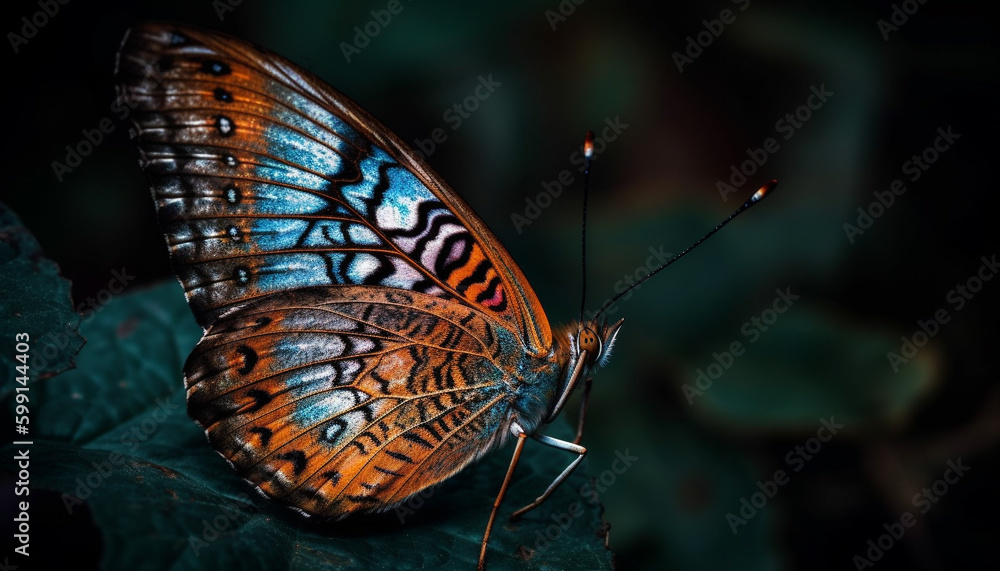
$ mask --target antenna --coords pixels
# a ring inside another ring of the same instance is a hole
[[[585,140],[583,145],[585,160],[583,199],[582,228],[582,288],[580,312],[580,322],[582,325],[585,306],[587,287],[586,279],[587,275],[586,268],[586,238],[587,208],[589,189],[589,183],[590,169],[594,153],[594,135],[592,131],[588,131],[585,136]]]
[[[737,216],[750,208],[772,192],[777,185],[777,180],[772,179],[761,187],[744,203],[718,225],[686,249],[634,283],[626,289],[607,301],[594,316],[594,320],[617,300],[684,256],[717,232]]]

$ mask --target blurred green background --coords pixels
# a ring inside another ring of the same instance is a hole
[[[987,7],[972,2],[737,2],[687,3],[543,2],[463,3],[402,0],[403,10],[347,60],[344,48],[387,2],[182,1],[178,2],[69,2],[25,43],[5,49],[2,196],[73,283],[73,298],[83,301],[105,287],[114,269],[128,268],[134,290],[172,275],[149,195],[124,123],[112,113],[114,53],[126,28],[137,20],[162,19],[201,25],[249,39],[305,66],[369,110],[407,142],[428,140],[436,127],[448,135],[427,160],[487,222],[521,266],[555,325],[575,319],[580,301],[580,178],[575,157],[586,129],[601,135],[608,122],[626,125],[598,156],[591,181],[587,308],[592,310],[651,263],[652,252],[678,252],[718,222],[765,180],[779,178],[776,194],[691,255],[620,302],[613,317],[627,319],[609,366],[596,375],[586,435],[592,474],[598,476],[626,452],[639,459],[599,492],[620,569],[850,569],[905,511],[916,513],[916,522],[874,565],[883,569],[996,569],[1000,420],[997,356],[1000,280],[987,281],[959,307],[958,292],[1000,248],[996,230],[997,26]],[[106,117],[116,128],[78,167],[58,179],[51,166]],[[923,514],[913,498],[959,460],[972,468]],[[888,359],[942,307],[950,318],[906,364]],[[500,83],[458,126],[451,109],[474,93],[481,76]],[[913,179],[912,155],[921,155],[946,130],[960,135]],[[33,0],[6,3],[4,27],[14,34],[39,7]],[[775,478],[776,469],[789,475],[762,507],[743,507]],[[897,178],[908,188],[887,209],[868,208]],[[729,176],[754,153],[767,159],[743,184]],[[552,199],[538,196],[566,169],[575,180]],[[825,423],[844,424],[828,442],[811,441]],[[876,215],[860,234],[844,230],[859,223],[859,206]],[[770,136],[778,143],[774,153],[756,152]],[[693,394],[702,371],[717,378]],[[568,490],[550,501],[569,504],[575,495]],[[741,186],[723,197],[718,182]],[[799,297],[783,305],[776,289]],[[829,93],[821,105],[812,88]],[[741,355],[725,355],[739,341]]]

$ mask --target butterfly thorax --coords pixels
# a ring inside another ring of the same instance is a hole
[[[519,351],[503,350],[498,355],[520,354],[516,362],[505,363],[504,369],[514,373],[506,379],[510,388],[509,407],[506,421],[497,432],[490,448],[503,442],[510,434],[511,424],[516,421],[519,427],[530,434],[552,420],[557,404],[571,382],[575,370],[580,359],[585,359],[578,375],[581,380],[590,375],[595,367],[606,365],[616,336],[622,321],[612,324],[592,324],[570,323],[554,331],[553,344],[549,352],[540,355],[532,354],[521,347]],[[581,333],[586,331],[597,336],[599,349],[584,355],[581,349]],[[498,347],[518,345],[519,341],[505,330],[495,330]]]
[[[519,374],[513,381],[511,421],[516,420],[519,426],[529,433],[533,433],[539,427],[545,423],[559,395],[560,388],[563,384],[564,369],[568,361],[568,353],[560,350],[557,344],[549,354],[540,357],[525,355],[517,369]]]
[[[613,324],[572,322],[554,330],[553,348],[546,361],[551,364],[556,372],[554,392],[547,393],[543,417],[547,422],[551,418],[562,395],[574,381],[573,376],[580,360],[584,360],[578,374],[578,380],[587,378],[597,366],[606,366],[618,332],[621,327],[623,319]],[[585,349],[589,345],[580,343],[586,334],[596,338],[595,346],[586,354],[581,350],[581,346]],[[522,425],[527,430],[527,426]]]

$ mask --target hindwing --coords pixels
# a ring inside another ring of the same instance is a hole
[[[217,319],[185,365],[189,412],[204,428],[213,446],[246,478],[269,494],[314,515],[337,517],[357,511],[377,511],[391,507],[409,496],[448,477],[481,456],[506,436],[510,409],[509,347],[514,337],[496,332],[490,321],[459,304],[433,296],[369,286],[315,287],[269,296]]]

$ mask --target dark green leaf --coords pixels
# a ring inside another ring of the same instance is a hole
[[[257,495],[209,446],[201,430],[185,415],[181,363],[201,335],[176,283],[118,297],[83,328],[91,341],[79,357],[78,368],[33,389],[34,414],[38,418],[32,455],[32,486],[60,491],[69,511],[88,506],[104,541],[103,569],[190,569],[473,569],[487,517],[509,461],[510,445],[432,491],[384,514],[349,518],[337,523],[314,522]],[[511,511],[535,499],[573,457],[529,441],[490,542],[489,569],[611,569],[612,554],[604,545],[601,505],[586,495],[586,463],[547,503],[513,526],[505,522]],[[569,431],[563,423],[551,427],[556,436],[566,437]],[[4,467],[13,470],[11,448],[3,451]]]
[[[13,212],[0,203],[0,337],[4,344],[0,356],[0,363],[3,395],[12,391],[15,366],[23,364],[14,360],[15,334],[28,333],[30,375],[31,381],[47,378],[74,366],[74,358],[85,342],[78,332],[80,317],[74,310],[70,292],[70,282],[61,276],[57,265],[43,256],[39,243]]]

